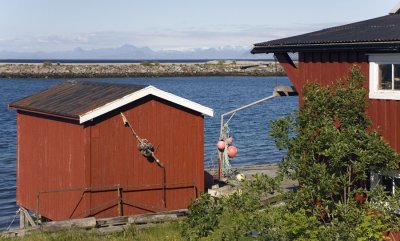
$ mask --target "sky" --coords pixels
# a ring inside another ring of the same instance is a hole
[[[249,48],[255,43],[300,34],[325,28],[368,19],[385,15],[400,1],[398,0],[285,0],[273,1],[267,0],[159,0],[55,0],[0,0],[0,51],[11,51],[26,52],[45,51],[45,52],[70,50],[78,47],[85,49],[114,48],[127,44],[139,47],[149,47],[154,50],[188,50],[198,48],[221,48],[226,46]]]

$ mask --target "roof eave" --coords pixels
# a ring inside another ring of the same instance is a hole
[[[70,115],[64,113],[54,112],[46,112],[39,110],[31,108],[27,108],[16,105],[9,104],[8,107],[8,109],[17,109],[15,110],[20,111],[27,112],[37,114],[54,117],[63,119],[67,119],[72,120],[79,121],[79,117],[78,116]]]
[[[186,99],[167,92],[163,91],[152,86],[147,87],[133,93],[111,102],[92,110],[82,114],[78,117],[81,124],[88,121],[92,120],[97,117],[116,109],[137,100],[149,95],[152,95],[171,102],[195,111],[205,115],[213,117],[214,113],[213,109],[206,107],[192,101]]]
[[[306,52],[319,51],[323,52],[340,51],[359,51],[382,52],[400,52],[400,41],[396,41],[394,42],[384,42],[376,43],[372,42],[350,43],[340,43],[318,44],[305,44],[283,45],[257,46],[254,46],[251,52],[252,54],[269,53],[294,52]]]

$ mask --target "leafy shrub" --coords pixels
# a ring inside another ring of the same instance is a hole
[[[381,171],[398,167],[398,156],[376,132],[370,130],[370,121],[365,112],[367,105],[366,91],[363,87],[364,79],[359,69],[351,68],[349,77],[339,81],[334,85],[323,87],[316,84],[310,84],[305,87],[303,104],[298,113],[272,122],[271,134],[278,148],[288,152],[280,164],[280,173],[277,178],[271,178],[265,175],[258,175],[244,182],[240,190],[231,196],[215,199],[205,195],[190,206],[192,215],[184,221],[183,232],[190,240],[366,240],[385,240],[390,230],[399,230],[400,219],[396,213],[400,208],[400,189],[392,196],[388,195],[381,186],[368,191],[368,170],[372,166]],[[299,189],[282,193],[277,204],[270,204],[267,197],[273,193],[282,192],[279,187],[283,177],[299,181]]]
[[[332,200],[348,203],[358,189],[366,189],[368,182],[368,176],[369,168],[373,166],[380,170],[398,168],[397,156],[393,149],[374,131],[369,131],[370,121],[365,112],[367,105],[366,91],[363,87],[364,79],[359,69],[352,67],[349,77],[327,87],[322,87],[314,83],[308,84],[304,90],[304,102],[298,114],[280,119],[272,123],[271,134],[276,140],[276,144],[279,149],[287,149],[287,154],[280,166],[283,173],[290,178],[298,180],[304,189],[308,189],[312,195],[311,199],[318,198],[324,200]]]
[[[150,67],[154,65],[150,62],[148,61],[144,61],[140,63],[142,66]]]
[[[191,214],[185,221],[182,226],[182,235],[188,237],[191,241],[192,239],[196,240],[202,237],[206,237],[212,233],[214,229],[218,224],[219,221],[217,217],[222,213],[223,207],[220,203],[220,200],[214,198],[207,194],[202,194],[200,198],[192,202],[192,203],[189,207]]]
[[[52,62],[48,61],[44,61],[46,62],[43,62],[43,66],[45,67],[49,67],[53,65]]]

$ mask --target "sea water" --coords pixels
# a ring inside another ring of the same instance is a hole
[[[152,85],[158,88],[214,109],[215,113],[214,117],[205,116],[205,131],[204,155],[206,168],[217,164],[217,153],[216,144],[219,138],[220,118],[221,114],[237,108],[257,100],[271,95],[276,85],[292,85],[286,77],[219,77],[170,77],[148,78],[117,78],[83,79],[77,80],[130,84]],[[15,110],[8,110],[8,103],[12,102],[65,81],[65,79],[0,79],[0,229],[5,230],[14,219],[13,227],[18,223],[15,213],[18,209],[15,202],[16,174],[16,115]],[[238,154],[232,161],[233,166],[247,165],[277,162],[281,160],[284,154],[275,148],[273,139],[268,135],[270,122],[275,119],[289,114],[297,110],[298,104],[298,97],[278,97],[239,112],[229,121],[229,127],[234,140],[234,144],[238,149]]]

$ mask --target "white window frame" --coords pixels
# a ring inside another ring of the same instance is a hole
[[[379,89],[379,64],[400,64],[400,53],[388,53],[386,54],[369,54],[369,99],[379,99],[396,100],[400,100],[400,90],[385,90]]]
[[[370,186],[371,190],[373,188],[382,182],[382,173],[378,171],[376,171],[376,168],[372,167],[370,170]],[[392,179],[392,188],[391,193],[394,194],[395,194],[396,185],[395,183],[395,179],[400,179],[400,171],[398,170],[391,170],[385,172],[385,176]]]

